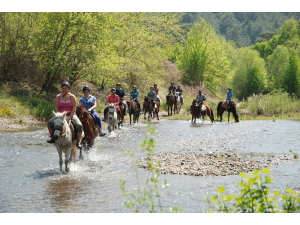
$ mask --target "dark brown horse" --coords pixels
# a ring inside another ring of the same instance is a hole
[[[150,98],[150,97],[145,96],[144,99],[144,105],[143,103],[144,111],[144,118],[146,121],[146,115],[147,111],[149,113],[148,117],[148,121],[149,121],[151,116],[151,118],[155,118],[155,114],[156,116],[159,121],[158,111],[159,113],[159,106],[156,98],[155,101],[156,107],[154,113],[153,110],[152,102]]]
[[[121,112],[121,115],[118,114],[118,118],[120,122],[121,120],[120,125],[124,126],[123,125],[124,121],[125,123],[125,118],[124,120],[126,109],[124,103],[123,105],[123,101],[121,98],[118,104],[119,108]]]
[[[135,101],[132,100],[127,102],[126,101],[128,108],[130,120],[130,125],[131,123],[131,115],[133,115],[133,123],[135,124],[136,121],[138,123],[140,112],[140,110],[135,102]]]
[[[228,106],[227,108],[228,116],[228,121],[229,123],[230,111],[233,115],[235,120],[235,122],[239,122],[239,115],[236,110],[236,104],[232,101],[231,101]],[[218,104],[217,109],[217,117],[221,116],[220,117],[220,121],[222,122],[222,116],[224,112],[225,110],[226,112],[226,106],[224,105],[224,101],[220,101]]]
[[[174,110],[174,115],[175,113],[175,108],[176,104],[174,95],[172,94],[166,96],[166,102],[168,103],[166,103],[168,106],[168,115],[170,115],[169,110],[170,107],[171,109],[171,116],[172,114],[172,107]]]
[[[76,114],[82,124],[84,133],[84,137],[82,140],[82,144],[85,150],[87,150],[92,147],[93,144],[95,139],[99,134],[99,129],[94,119],[90,113],[85,109],[83,105],[81,106],[77,106],[76,109]],[[82,156],[82,150],[80,150],[80,159]]]
[[[201,114],[203,121],[206,115],[210,118],[212,123],[214,122],[214,116],[212,108],[211,109],[208,105],[204,104],[203,103],[202,108]],[[192,103],[191,109],[192,119],[192,123],[194,119],[194,123],[196,122],[196,118],[198,118],[198,106],[197,102],[198,103],[197,99],[194,99]]]

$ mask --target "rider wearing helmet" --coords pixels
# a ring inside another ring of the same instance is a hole
[[[125,116],[126,114],[126,113],[128,109],[128,107],[126,101],[124,99],[126,95],[125,91],[122,89],[121,88],[121,83],[117,83],[116,95],[120,96],[119,97],[122,101],[122,102],[125,106]]]
[[[200,116],[202,111],[201,108],[203,104],[206,99],[206,98],[204,94],[203,95],[200,89],[199,92],[199,93],[196,98],[198,101],[198,116]]]
[[[175,94],[176,90],[176,86],[175,88],[174,83],[172,80],[171,85],[169,88],[169,94],[168,95],[172,94],[170,93]]]
[[[156,94],[153,89],[153,86],[151,86],[150,89],[150,91],[149,91],[147,96],[151,99],[152,105],[153,112],[155,109],[155,102]]]
[[[178,89],[177,87],[176,92],[179,92],[180,100],[181,104],[184,104],[183,96],[182,95],[183,91],[182,90],[180,87],[180,85],[178,85]]]
[[[155,82],[153,89],[156,94],[156,95],[158,102],[159,106],[161,102],[159,95],[158,97],[159,88],[158,90],[157,85]]]
[[[93,114],[96,120],[99,127],[99,136],[103,136],[107,133],[102,132],[102,126],[101,119],[97,113],[96,113],[95,109],[97,106],[96,97],[90,95],[90,87],[88,86],[84,86],[83,88],[83,92],[84,96],[81,98],[79,102],[80,106],[83,105],[85,109],[86,109],[92,114]]]
[[[139,95],[139,91],[137,91],[137,88],[135,84],[132,89],[132,91],[130,91],[131,99],[132,100],[134,100],[136,102],[137,106],[139,109],[140,110],[141,110],[139,101],[138,100]]]
[[[227,93],[226,104],[227,102],[226,107],[226,112],[229,104],[230,103],[233,101],[233,95],[232,88],[229,88],[229,91]]]
[[[66,111],[67,113],[67,118],[71,118],[75,123],[75,128],[77,135],[77,141],[76,146],[80,148],[82,148],[81,143],[80,145],[82,133],[83,130],[82,125],[80,121],[75,112],[76,110],[77,101],[75,95],[69,93],[70,85],[68,82],[63,82],[61,86],[61,93],[56,96],[54,104],[55,104],[55,112],[62,112]],[[55,143],[55,141],[52,137],[54,130],[54,117],[48,121],[48,129],[50,136],[50,138],[46,141],[49,143]]]
[[[120,96],[116,95],[116,90],[117,89],[113,88],[111,90],[111,95],[109,95],[107,99],[109,104],[113,103],[116,104],[118,103],[120,98],[118,97]],[[108,111],[108,107],[107,106],[104,110],[104,117],[103,121],[105,122],[105,115],[106,115]],[[119,114],[120,116],[120,113],[121,112],[117,111]]]

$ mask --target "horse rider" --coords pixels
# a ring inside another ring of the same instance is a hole
[[[178,85],[178,89],[177,87],[176,92],[179,92],[180,100],[180,101],[183,106],[184,102],[182,94],[183,92],[181,88],[180,89],[180,85]]]
[[[154,87],[153,89],[156,94],[157,99],[160,106],[161,102],[159,95],[158,97],[159,88],[158,90],[157,85],[155,82]]]
[[[139,95],[139,91],[137,91],[137,88],[135,84],[132,89],[132,91],[130,91],[131,99],[132,100],[136,102],[137,106],[139,109],[140,110],[141,110],[139,101],[138,100]]]
[[[119,99],[120,99],[118,95],[116,95],[116,90],[117,89],[113,88],[111,90],[111,95],[109,95],[107,99],[109,104],[113,103],[117,105],[119,101]],[[105,115],[107,114],[108,110],[108,105],[104,110],[104,119],[102,121],[106,122],[105,121]],[[117,112],[121,118],[121,113],[118,109]]]
[[[96,113],[95,109],[97,106],[96,97],[90,95],[90,87],[88,86],[84,86],[83,88],[83,92],[84,96],[81,98],[79,102],[80,106],[83,105],[86,110],[92,114],[95,118],[98,125],[100,129],[99,136],[104,136],[107,134],[103,132],[102,131],[102,125],[100,116]]]
[[[59,112],[63,113],[62,112],[66,111],[67,113],[67,118],[72,119],[75,123],[75,128],[74,126],[77,136],[77,141],[76,145],[78,148],[82,148],[81,143],[82,134],[83,128],[81,123],[75,112],[76,112],[76,105],[77,101],[75,95],[69,93],[70,85],[68,82],[63,82],[61,86],[61,93],[56,96],[54,104],[55,104],[55,109],[56,113]],[[52,137],[54,130],[54,117],[48,121],[48,129],[50,136],[50,138],[46,141],[49,143],[55,143],[55,141]]]
[[[121,83],[117,83],[116,95],[118,95],[125,107],[125,117],[126,115],[127,110],[128,112],[128,107],[126,101],[124,99],[126,95],[125,91],[122,89],[121,88]]]
[[[199,90],[199,94],[198,94],[196,99],[198,100],[198,116],[200,116],[202,111],[201,108],[203,104],[206,99],[205,95],[203,94],[202,94],[201,90]]]
[[[226,112],[228,107],[228,106],[233,100],[233,95],[232,88],[229,88],[229,91],[227,92],[226,105]]]
[[[177,99],[177,96],[175,92],[176,92],[176,86],[175,88],[174,83],[172,80],[171,85],[169,88],[169,92],[168,96],[172,94],[173,94],[175,101],[176,103]]]
[[[154,89],[152,85],[150,88],[150,91],[149,91],[147,96],[150,98],[152,104],[152,108],[154,112],[155,110],[155,102],[156,94],[153,89]]]

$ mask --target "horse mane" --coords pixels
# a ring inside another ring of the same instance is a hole
[[[57,112],[54,117],[54,119],[58,118],[62,118],[67,112],[65,111],[63,112]]]

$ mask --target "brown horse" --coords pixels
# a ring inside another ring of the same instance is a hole
[[[133,123],[135,124],[136,121],[138,123],[140,112],[140,110],[135,102],[135,101],[132,100],[127,102],[126,101],[128,108],[130,120],[130,125],[131,123],[131,115],[133,115]]]
[[[151,118],[155,118],[155,114],[156,116],[159,121],[158,111],[159,113],[159,106],[156,98],[155,101],[156,107],[154,113],[153,110],[152,102],[150,98],[150,97],[145,96],[144,99],[144,105],[143,103],[144,111],[144,118],[146,121],[146,115],[147,111],[149,113],[148,117],[148,121],[149,121],[151,116]]]
[[[204,104],[203,103],[202,108],[201,114],[203,121],[206,115],[210,118],[212,123],[214,122],[214,116],[213,111],[208,105]],[[196,123],[196,118],[198,118],[198,106],[197,101],[198,103],[197,99],[194,99],[192,103],[191,109],[192,117],[192,123],[194,119],[194,123]]]
[[[121,98],[118,104],[119,108],[121,112],[121,115],[118,114],[118,119],[121,121],[120,124],[121,125],[123,126],[123,124],[125,121],[125,119],[124,119],[126,111],[125,106],[123,103],[123,101]]]
[[[166,102],[168,103],[166,103],[168,106],[168,115],[170,115],[169,112],[169,108],[171,108],[171,116],[172,114],[172,108],[174,108],[174,115],[175,113],[175,108],[176,104],[174,95],[172,94],[166,96]]]
[[[235,121],[235,122],[239,122],[239,115],[236,111],[236,105],[232,100],[229,104],[228,108],[227,106],[228,118],[228,123],[229,121],[230,113],[231,111],[234,117]],[[222,122],[222,116],[224,112],[225,110],[226,112],[226,106],[224,105],[224,101],[220,101],[218,104],[217,109],[217,117],[221,116],[220,117],[220,121]]]
[[[85,150],[87,150],[92,147],[93,144],[95,139],[99,134],[99,128],[90,112],[89,112],[85,109],[83,105],[81,106],[77,106],[76,109],[76,114],[80,121],[81,121],[83,128],[83,129],[85,136],[82,140],[82,144]],[[82,156],[82,152],[80,149],[80,159]]]

